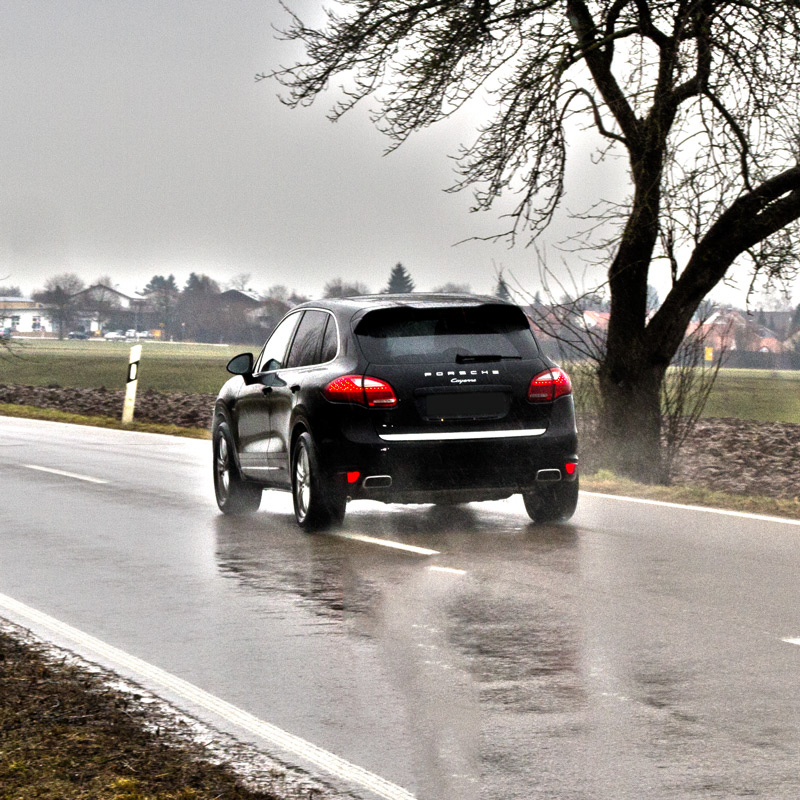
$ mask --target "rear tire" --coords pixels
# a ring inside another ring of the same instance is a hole
[[[306,531],[322,530],[336,524],[340,524],[344,520],[347,499],[344,484],[334,476],[325,474],[321,467],[316,447],[312,437],[309,433],[303,432],[296,441],[292,453],[292,493],[297,524]]]
[[[536,523],[565,522],[573,516],[578,502],[579,482],[577,476],[574,481],[562,481],[537,487],[532,491],[523,493],[523,498],[526,510],[530,518]]]
[[[215,494],[218,507],[225,515],[240,515],[252,513],[258,510],[262,496],[262,489],[259,485],[246,482],[239,471],[235,460],[233,440],[227,423],[223,422],[216,426],[213,437],[213,471]]]

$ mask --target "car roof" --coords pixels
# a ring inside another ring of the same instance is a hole
[[[421,308],[456,306],[476,306],[488,304],[505,305],[515,305],[497,297],[460,293],[399,293],[397,294],[379,294],[352,296],[340,298],[328,298],[304,303],[297,306],[293,311],[308,308],[327,308],[333,311],[348,312],[352,315],[360,311],[365,312],[379,309],[404,307]]]

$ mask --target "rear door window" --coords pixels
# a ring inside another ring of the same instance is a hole
[[[319,353],[323,331],[329,315],[322,311],[308,309],[299,325],[286,361],[286,368],[301,367],[319,363]]]
[[[533,359],[539,356],[538,347],[523,311],[516,306],[494,305],[464,307],[428,308],[423,309],[406,307],[375,310],[367,314],[356,326],[355,334],[364,354],[371,363],[385,364],[400,363],[477,363],[482,358],[488,360],[517,359]]]
[[[332,315],[328,315],[328,319],[323,338],[321,351],[319,360],[321,364],[330,361],[336,357],[338,350],[338,338],[336,321]]]

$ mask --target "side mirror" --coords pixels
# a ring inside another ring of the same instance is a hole
[[[244,375],[242,376],[252,375],[254,363],[254,359],[252,353],[247,352],[233,357],[227,364],[227,371],[235,375]]]

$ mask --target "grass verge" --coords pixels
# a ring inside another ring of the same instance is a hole
[[[5,416],[38,419],[75,424],[125,430],[155,433],[202,439],[210,439],[211,435],[209,431],[203,428],[189,428],[176,425],[168,425],[155,423],[134,421],[129,424],[122,423],[121,420],[110,417],[81,415],[52,409],[41,408],[33,406],[0,403],[0,416]]]
[[[168,734],[153,725],[136,695],[109,689],[99,677],[73,664],[53,660],[36,643],[18,638],[0,629],[0,755],[0,798],[6,800],[206,800],[280,800],[273,792],[249,790],[235,772],[224,765],[212,762],[201,743],[170,741]]]
[[[696,486],[675,485],[671,486],[654,486],[638,483],[629,479],[620,477],[608,471],[601,470],[592,475],[581,475],[581,489],[588,491],[662,501],[688,505],[693,505],[796,519],[800,519],[800,499],[779,499],[755,495],[736,495],[712,490]]]

